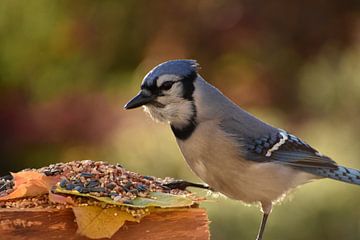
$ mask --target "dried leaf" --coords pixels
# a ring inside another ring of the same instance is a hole
[[[75,190],[66,190],[58,186],[56,187],[55,193],[67,194],[85,197],[93,198],[99,201],[109,204],[120,206],[126,206],[134,208],[147,208],[151,207],[170,208],[175,208],[188,207],[194,205],[194,199],[188,196],[184,195],[176,195],[160,192],[151,192],[150,195],[151,198],[138,197],[132,200],[132,204],[127,204],[120,202],[114,201],[108,197],[98,197],[90,194],[86,194],[80,193]]]
[[[103,208],[96,206],[86,206],[84,207],[74,207],[73,209],[76,219],[78,227],[77,233],[92,239],[111,238],[120,228],[126,221],[139,221],[139,219],[134,218],[131,214],[121,210],[117,207],[111,208]]]
[[[22,171],[24,172],[11,173],[14,179],[14,191],[8,195],[0,197],[0,201],[4,201],[6,200],[19,198],[33,196],[37,196],[48,193],[52,186],[56,185],[60,178],[60,176],[47,176],[41,173],[34,171]]]

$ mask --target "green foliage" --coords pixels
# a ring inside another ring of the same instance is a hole
[[[121,206],[125,206],[135,208],[149,208],[153,207],[164,208],[180,208],[193,206],[194,202],[190,197],[180,195],[176,195],[159,192],[151,192],[150,195],[151,198],[138,197],[131,201],[131,204],[121,203],[123,202],[117,202],[108,197],[99,197],[89,194],[80,193],[75,190],[67,190],[63,189],[58,186],[55,190],[55,193],[58,193],[79,196],[93,198],[101,202],[114,205]]]

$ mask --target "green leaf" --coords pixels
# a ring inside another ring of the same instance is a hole
[[[184,195],[175,195],[166,193],[158,192],[150,192],[150,198],[138,197],[131,201],[134,204],[127,204],[120,202],[114,201],[109,197],[99,197],[88,194],[79,193],[78,191],[74,190],[67,190],[57,186],[54,193],[66,194],[85,197],[92,198],[105,203],[120,206],[126,206],[134,208],[147,208],[151,207],[170,208],[175,208],[188,207],[194,205],[194,200],[188,196]]]
[[[194,201],[188,197],[181,195],[175,195],[166,193],[158,192],[151,192],[150,195],[153,198],[147,198],[137,197],[137,198],[133,200],[134,205],[138,206],[151,207],[172,208],[188,207],[194,204]]]

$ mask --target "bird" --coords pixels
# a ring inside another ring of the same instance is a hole
[[[296,136],[280,128],[274,127],[241,108],[220,91],[205,80],[199,73],[200,67],[196,60],[184,59],[177,59],[163,62],[152,69],[142,80],[140,92],[125,105],[124,109],[133,109],[143,106],[144,110],[156,121],[169,124],[185,160],[193,172],[210,187],[230,198],[249,204],[259,204],[262,212],[262,217],[256,239],[262,240],[267,221],[274,205],[282,200],[293,189],[301,185],[316,179],[329,178],[352,184],[360,185],[360,171],[339,165],[329,157],[323,154]]]

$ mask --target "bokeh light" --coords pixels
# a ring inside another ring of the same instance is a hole
[[[27,168],[43,166],[55,162],[88,159],[122,163],[127,169],[149,175],[166,176],[199,181],[186,164],[167,125],[155,123],[140,110],[126,111],[122,107],[128,99],[137,92],[143,76],[155,65],[168,59],[181,58],[197,59],[202,67],[200,74],[245,109],[274,125],[286,129],[302,138],[322,152],[334,158],[338,163],[360,169],[360,1],[323,1],[319,0],[307,1],[202,0],[198,1],[129,1],[48,1],[44,0],[30,1],[2,0],[0,9],[0,174]],[[300,188],[272,212],[266,234],[266,239],[299,239],[355,240],[360,238],[360,188],[329,180],[322,180]],[[204,204],[210,214],[212,239],[254,239],[261,216],[257,208],[244,206],[238,202],[220,197]]]

